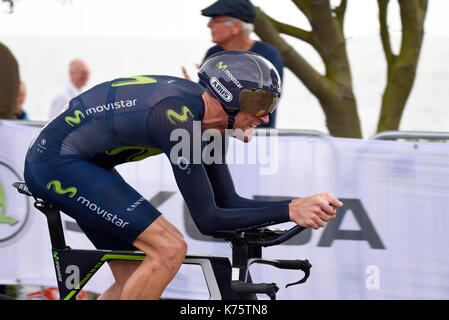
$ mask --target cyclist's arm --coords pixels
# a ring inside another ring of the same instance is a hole
[[[148,124],[150,140],[166,154],[171,164],[177,184],[193,219],[200,231],[205,234],[211,234],[217,230],[235,230],[246,229],[259,226],[275,224],[290,221],[288,203],[280,202],[273,205],[254,208],[221,208],[216,204],[213,189],[204,165],[200,162],[195,164],[193,153],[195,149],[192,138],[194,133],[192,118],[185,121],[180,120],[173,123],[167,120],[166,114],[169,109],[181,114],[183,102],[175,103],[175,99],[171,99],[169,103],[165,102],[159,103],[152,112]],[[179,148],[182,144],[181,140],[170,141],[170,134],[177,129],[181,129],[175,132],[190,137],[189,144],[186,148],[190,148],[190,155],[182,155]],[[180,152],[171,152],[177,150]],[[192,112],[195,113],[192,107]]]
[[[225,162],[225,158],[224,146],[221,154],[223,157],[219,163],[214,163],[205,165],[206,171],[212,186],[215,198],[215,201],[218,206],[224,208],[254,208],[279,205],[279,203],[283,203],[287,204],[291,202],[291,200],[279,201],[267,201],[255,200],[242,197],[236,192],[231,174],[227,165]],[[226,144],[222,141],[222,147]]]

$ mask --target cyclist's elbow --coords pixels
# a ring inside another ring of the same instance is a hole
[[[196,225],[199,231],[204,235],[212,235],[216,230],[212,227],[210,225],[204,224],[199,224],[197,223]]]
[[[216,230],[215,224],[210,222],[204,221],[200,219],[196,219],[198,220],[194,220],[196,226],[199,232],[204,235],[212,235]]]

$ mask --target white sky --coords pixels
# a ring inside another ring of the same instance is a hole
[[[13,15],[7,13],[9,7],[8,3],[0,2],[0,36],[31,35],[49,36],[60,35],[91,36],[118,36],[125,35],[166,37],[184,35],[188,37],[209,37],[209,33],[203,31],[208,19],[201,16],[199,11],[211,4],[214,0],[66,0],[15,0],[15,7]],[[370,36],[376,33],[378,29],[376,0],[348,0],[348,6],[346,32],[347,37],[359,37]],[[277,19],[302,27],[308,27],[303,16],[290,0],[252,0],[253,4],[258,6]],[[429,0],[429,7],[426,23],[426,31],[433,36],[449,36],[447,14],[449,10],[449,0]],[[396,0],[391,0],[391,6],[392,18],[389,25],[392,30],[400,30]]]
[[[27,97],[24,108],[33,120],[46,120],[50,102],[58,87],[67,81],[67,65],[71,58],[80,57],[86,58],[93,72],[86,89],[94,84],[126,74],[140,74],[144,72],[181,76],[180,65],[185,66],[194,81],[196,73],[195,64],[200,62],[207,48],[211,47],[210,32],[206,26],[208,18],[201,16],[200,11],[216,0],[15,0],[14,13],[8,14],[9,4],[0,1],[0,40],[9,46],[20,62],[21,76],[27,83]],[[430,0],[425,25],[426,34],[416,82],[401,124],[402,130],[434,130],[447,131],[447,117],[441,114],[449,116],[447,101],[447,82],[449,71],[446,61],[448,54],[449,22],[447,16],[449,9],[449,0]],[[379,30],[377,0],[349,0],[345,23],[345,35],[348,41],[348,49],[364,136],[369,136],[375,133],[381,98],[384,87],[386,67],[379,39]],[[283,102],[278,113],[277,126],[281,128],[313,129],[327,132],[324,115],[316,99],[289,70],[285,69]],[[251,0],[253,4],[260,7],[277,20],[308,29],[308,24],[305,18],[290,0]],[[288,42],[319,70],[323,69],[322,61],[313,49],[296,39],[288,37]],[[389,26],[392,35],[394,50],[398,46],[401,27],[397,0],[391,0]],[[442,42],[436,37],[446,37]],[[340,0],[331,0],[333,4]],[[432,99],[428,98],[432,91]]]

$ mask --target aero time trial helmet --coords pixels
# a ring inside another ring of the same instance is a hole
[[[256,53],[247,51],[227,50],[215,54],[211,56],[202,63],[198,72],[200,80],[213,94],[221,103],[229,117],[228,128],[232,129],[234,117],[240,110],[245,111],[255,116],[261,117],[274,111],[278,103],[281,92],[281,82],[280,77],[276,69],[268,60]]]

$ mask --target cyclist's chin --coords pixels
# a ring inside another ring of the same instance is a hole
[[[254,129],[255,128],[250,127],[244,131],[240,130],[234,130],[233,132],[233,136],[238,139],[246,143],[250,142],[251,141]]]

